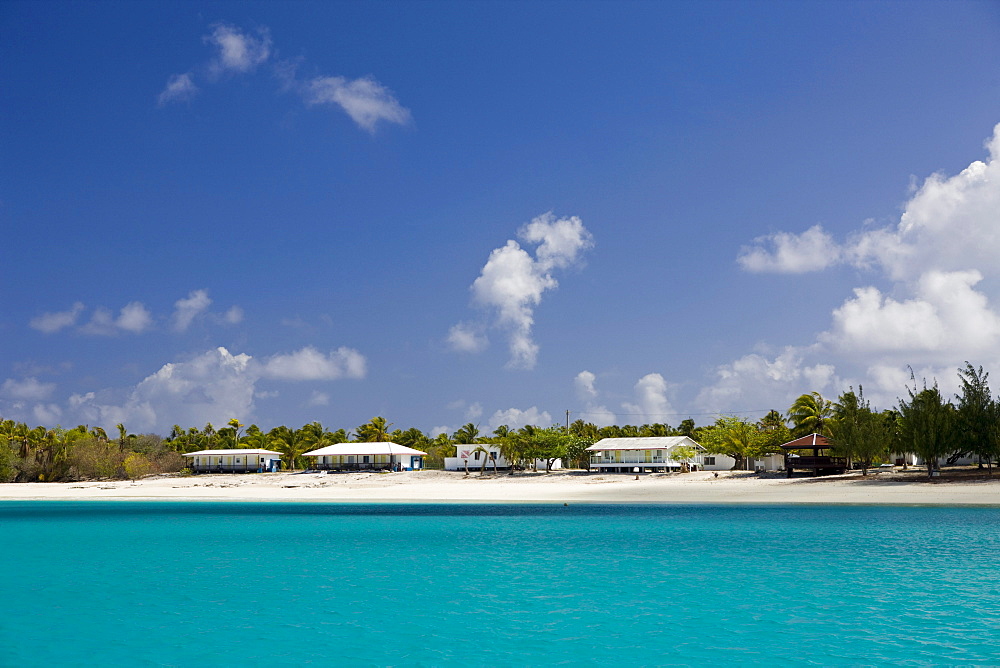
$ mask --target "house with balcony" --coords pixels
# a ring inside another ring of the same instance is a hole
[[[597,471],[623,473],[642,472],[640,473],[680,471],[686,463],[694,471],[704,467],[705,448],[689,437],[685,436],[672,436],[670,437],[640,437],[604,438],[586,449],[590,452],[590,468]],[[688,456],[691,451],[695,451],[693,456]],[[725,456],[718,456],[721,460]]]

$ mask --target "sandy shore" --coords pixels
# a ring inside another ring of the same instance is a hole
[[[460,472],[426,471],[397,473],[296,473],[177,476],[155,476],[135,482],[117,481],[62,483],[0,483],[0,500],[152,500],[341,502],[581,503],[824,504],[973,505],[1000,505],[1000,474],[993,480],[974,478],[959,480],[942,478],[929,483],[917,474],[882,474],[863,479],[859,476],[785,479],[778,474],[762,475],[740,472],[673,474],[642,475],[638,481],[633,475],[573,472],[466,475]]]

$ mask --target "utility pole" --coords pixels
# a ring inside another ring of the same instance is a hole
[[[566,432],[568,435],[569,431],[569,424],[570,410],[567,409],[565,412],[566,412]]]

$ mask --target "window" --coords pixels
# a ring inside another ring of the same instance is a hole
[[[704,459],[705,465],[715,465],[716,463],[716,458],[711,456],[706,456]]]
[[[477,451],[473,453],[474,455],[474,460],[478,461],[480,457],[480,451]]]

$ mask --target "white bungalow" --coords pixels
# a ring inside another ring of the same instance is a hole
[[[313,457],[314,461],[310,468],[316,470],[369,470],[378,469],[395,471],[406,470],[420,470],[423,466],[423,457],[428,456],[425,452],[390,442],[361,442],[357,443],[339,443],[304,453],[304,457]]]
[[[663,472],[680,470],[685,462],[694,469],[703,468],[705,448],[686,435],[671,437],[642,437],[604,438],[586,449],[591,452],[590,468],[597,471],[632,473],[638,468],[640,472]],[[677,456],[677,449],[683,447],[690,448],[695,451],[695,456],[689,460]]]
[[[190,459],[189,467],[195,472],[276,472],[280,466],[281,453],[263,449],[219,449],[198,451],[182,454]]]
[[[486,443],[480,444],[456,444],[456,457],[445,457],[444,462],[444,470],[480,470],[485,463],[486,469],[510,469],[511,463],[502,455],[498,445]],[[534,462],[534,468],[545,471],[547,460],[539,459]],[[562,469],[562,459],[556,459],[550,466],[551,470]]]

